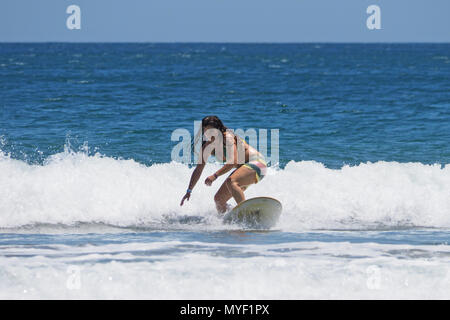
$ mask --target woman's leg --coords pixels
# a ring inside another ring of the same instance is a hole
[[[247,188],[247,186],[257,182],[256,175],[255,171],[245,166],[241,166],[230,175],[225,182],[226,186],[228,187],[229,191],[235,200],[237,204],[245,200],[245,196],[243,191]]]
[[[219,189],[215,195],[214,198],[216,205],[216,207],[219,213],[225,213],[227,208],[227,202],[232,196],[232,194],[228,185],[232,175],[233,177],[234,175],[237,170],[235,170],[225,181]],[[240,188],[242,192],[246,190],[248,186],[249,185],[244,185],[240,187]]]
[[[227,186],[227,182],[225,181],[214,196],[214,200],[216,205],[217,211],[220,213],[225,213],[227,208],[227,202],[232,196],[231,192],[229,191]]]

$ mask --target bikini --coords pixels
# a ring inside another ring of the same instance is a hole
[[[255,155],[251,157],[250,157],[248,162],[242,165],[245,167],[252,169],[256,172],[256,176],[257,182],[258,182],[263,179],[266,174],[267,170],[267,164],[262,156],[263,155]]]
[[[255,171],[256,175],[257,183],[263,179],[267,172],[267,164],[263,156],[263,155],[258,152],[258,154],[250,155],[249,158],[248,162],[244,163],[239,167],[243,166]],[[226,160],[226,147],[224,144],[223,149],[223,154]],[[242,142],[246,144],[246,141],[241,138],[239,138]]]

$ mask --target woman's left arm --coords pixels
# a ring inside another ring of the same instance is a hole
[[[233,164],[225,164],[224,166],[215,173],[212,175],[206,178],[205,183],[205,184],[209,186],[220,176],[226,173],[236,166]]]
[[[225,163],[224,166],[212,175],[206,178],[205,183],[206,185],[210,186],[212,183],[214,181],[220,176],[228,172],[232,169],[236,167],[238,162],[237,159],[237,149],[236,145],[233,140],[233,151],[234,155],[232,163]]]

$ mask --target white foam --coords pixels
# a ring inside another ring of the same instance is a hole
[[[138,226],[164,220],[164,216],[189,215],[212,216],[215,211],[213,196],[226,177],[222,177],[209,188],[203,182],[207,175],[211,174],[220,167],[214,164],[208,165],[194,190],[190,201],[180,208],[179,203],[187,187],[193,169],[178,163],[154,164],[148,167],[131,160],[115,159],[98,154],[94,155],[67,150],[48,158],[44,165],[34,165],[0,154],[0,228],[10,228],[35,224],[59,224],[70,225],[78,222],[111,224],[118,226]],[[363,163],[357,166],[345,166],[340,169],[330,169],[319,163],[311,161],[290,162],[282,169],[270,169],[266,178],[246,191],[246,197],[271,196],[281,200],[284,209],[278,227],[284,230],[301,230],[315,228],[361,228],[377,226],[390,227],[420,226],[450,228],[450,166],[389,162]]]
[[[236,250],[258,252],[264,255],[244,258],[212,255],[208,252],[164,255],[156,256],[157,260],[147,261],[153,257],[149,251],[153,249],[165,249],[179,246],[177,242],[161,243],[132,243],[101,246],[59,246],[39,248],[0,248],[0,299],[70,299],[74,298],[93,299],[405,299],[448,299],[450,295],[450,270],[448,266],[449,246],[424,246],[309,242],[284,244],[292,251],[275,252],[270,249],[283,249],[278,245],[259,245],[244,247],[236,245]],[[220,245],[214,243],[204,244],[189,243],[195,245],[211,246],[216,252],[220,252]],[[408,252],[421,252],[423,257],[408,257]]]

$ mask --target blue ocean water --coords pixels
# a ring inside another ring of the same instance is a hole
[[[0,81],[1,103],[0,134],[3,140],[2,150],[17,158],[40,163],[50,155],[62,151],[68,138],[76,146],[85,142],[105,155],[135,160],[147,164],[170,161],[170,151],[174,144],[169,138],[175,127],[193,129],[193,122],[209,114],[217,114],[230,128],[280,128],[280,165],[292,160],[314,160],[333,167],[370,161],[390,161],[448,164],[450,157],[450,79],[449,44],[81,44],[49,43],[45,44],[0,44]]]
[[[450,44],[260,44],[44,43],[0,43],[0,298],[427,298],[449,299],[450,287]],[[265,179],[245,192],[247,196],[274,196],[283,203],[283,214],[274,230],[251,230],[235,225],[224,225],[215,212],[213,197],[222,180],[207,188],[201,181],[219,167],[219,163],[208,165],[189,202],[179,207],[193,168],[189,165],[171,162],[172,132],[179,127],[193,132],[193,122],[214,113],[230,128],[279,129],[279,165],[270,169]]]

